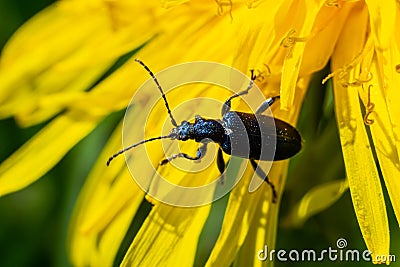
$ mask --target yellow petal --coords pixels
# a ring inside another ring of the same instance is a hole
[[[358,96],[356,88],[346,87],[348,88],[341,87],[336,81],[335,86],[335,103],[343,154],[345,163],[347,176],[354,207],[363,236],[369,250],[375,255],[388,255],[389,249],[389,233],[386,209],[378,173],[364,126],[363,116],[360,109]]]
[[[398,8],[396,6],[396,1],[392,0],[385,1],[373,0],[366,0],[370,17],[371,32],[372,32],[376,45],[379,50],[383,49],[384,50],[388,48],[390,43],[393,38],[393,34],[397,31],[395,22],[396,20],[396,12],[398,12]]]
[[[397,154],[400,158],[400,125],[399,106],[397,103],[400,103],[400,92],[398,89],[398,84],[400,84],[400,71],[396,73],[396,67],[400,62],[400,47],[397,45],[400,41],[398,40],[392,44],[389,52],[391,60],[385,62],[392,62],[392,64],[387,64],[383,65],[385,70],[383,71],[389,75],[385,76],[386,83],[382,85],[382,89],[387,90],[383,93],[386,94],[386,103],[393,132],[394,136],[394,140],[397,150]],[[397,24],[400,28],[400,17]]]
[[[313,25],[318,13],[325,1],[312,1],[305,3],[305,6],[299,6],[295,3],[293,7],[296,11],[295,15],[290,14],[292,17],[291,21],[292,33],[289,32],[287,38],[295,38],[293,46],[289,46],[287,54],[282,69],[282,81],[280,89],[281,101],[281,109],[287,109],[293,105],[296,85],[305,47],[305,40],[301,40],[297,41],[296,39],[309,38]],[[302,12],[307,9],[306,14]]]
[[[230,194],[228,205],[226,209],[221,231],[216,244],[207,262],[207,266],[225,266],[231,264],[243,243],[247,235],[249,228],[252,227],[252,223],[256,212],[260,212],[255,204],[266,201],[268,206],[263,212],[265,216],[269,211],[271,203],[268,199],[271,199],[271,193],[270,188],[267,184],[263,184],[258,190],[250,194],[249,194],[248,190],[250,179],[247,179],[252,176],[253,170],[249,167],[244,176],[232,191]],[[227,177],[232,177],[231,175],[227,174]],[[239,220],[236,218],[242,218]]]
[[[129,76],[131,78],[130,64],[126,65],[100,84],[87,94],[66,94],[77,99],[69,104],[71,110],[64,115],[59,116],[28,142],[4,162],[0,167],[1,178],[0,179],[0,195],[12,192],[20,189],[28,185],[33,182],[45,173],[65,155],[77,142],[83,138],[95,127],[102,117],[121,106],[127,106],[127,100],[131,95],[130,90],[118,90],[119,94],[115,92],[115,86],[120,86],[120,89],[127,87],[130,88]],[[40,101],[46,101],[47,96]],[[140,68],[135,71],[141,71]]]
[[[397,104],[400,100],[400,94],[398,89],[398,85],[400,82],[400,76],[396,68],[400,61],[400,49],[398,45],[400,40],[399,38],[398,29],[400,26],[400,12],[396,1],[385,1],[384,3],[380,1],[370,0],[366,2],[368,6],[371,19],[370,23],[372,35],[376,44],[376,53],[378,61],[378,72],[382,80],[382,87],[386,100],[390,119],[393,129],[398,156],[400,156],[400,118]]]
[[[175,6],[180,5],[189,1],[190,0],[162,0],[161,3],[162,6],[166,8],[174,7]]]
[[[370,125],[371,133],[375,149],[380,165],[381,170],[384,178],[391,202],[398,222],[400,222],[400,180],[395,177],[400,177],[400,163],[396,148],[395,136],[393,130],[387,105],[384,95],[383,85],[378,78],[379,71],[377,61],[374,61],[372,68],[373,78],[371,82],[372,86],[370,89],[370,99],[374,106],[373,112],[369,115],[374,122]]]
[[[86,117],[70,112],[60,116],[50,123],[12,155],[0,165],[0,195],[4,195],[21,189],[29,185],[43,175],[61,159],[73,146],[95,128],[100,118]]]
[[[192,267],[197,247],[197,243],[202,229],[210,209],[210,205],[197,208],[179,208],[160,204],[155,206],[138,232],[125,257],[121,265],[122,266],[176,266],[178,258],[179,260],[179,265]]]
[[[353,7],[354,3],[347,2],[338,7],[325,5],[322,7],[315,20],[312,32],[310,38],[306,41],[306,45],[304,50],[304,54],[302,59],[300,76],[313,73],[320,70],[326,66],[331,57],[340,34]]]
[[[85,185],[81,192],[72,217],[69,232],[68,248],[71,261],[75,266],[98,266],[102,265],[109,266],[113,264],[120,245],[125,236],[133,218],[139,206],[143,200],[144,193],[138,188],[125,165],[125,161],[116,162],[107,168],[105,163],[108,158],[115,150],[119,149],[121,141],[121,127],[118,127],[100,156],[95,166],[91,172]]]
[[[70,18],[64,14],[56,6],[52,6],[36,16],[31,20],[14,35],[3,51],[1,68],[3,79],[0,98],[2,102],[14,92],[14,86],[23,83],[32,82],[32,78],[49,68],[60,61],[65,57],[76,51],[89,34],[93,32],[97,24],[103,24],[99,20],[105,20],[100,16],[98,20],[92,18],[84,21]],[[50,90],[55,91],[61,89],[56,87],[50,88],[46,86],[45,90]],[[44,91],[41,87],[34,89],[39,92]],[[62,28],[64,34],[57,34]],[[77,27],[81,28],[79,32],[75,31]]]
[[[335,100],[341,141],[347,176],[349,183],[351,195],[359,224],[368,248],[374,255],[388,255],[389,247],[389,233],[386,210],[384,202],[382,190],[378,174],[363,123],[362,115],[359,109],[358,95],[355,88],[345,88],[335,83]],[[350,101],[344,100],[349,99]]]
[[[373,259],[376,255],[388,255],[389,251],[389,231],[386,210],[382,190],[376,165],[371,150],[371,146],[368,139],[360,107],[358,92],[358,88],[353,86],[344,87],[343,81],[339,78],[334,78],[334,91],[336,112],[347,176],[354,207],[361,230],[368,249],[372,252]],[[333,70],[336,70],[353,61],[362,50],[365,43],[365,37],[367,17],[366,9],[359,9],[354,9],[351,17],[349,17],[347,26],[342,33],[332,61]],[[353,69],[348,75],[355,77],[356,70]]]
[[[273,262],[269,260],[268,256],[270,251],[275,248],[278,223],[279,205],[270,205],[269,201],[264,199],[260,199],[255,208],[255,212],[254,217],[251,223],[245,240],[241,247],[235,260],[235,266],[273,266]],[[288,161],[276,162],[268,175],[272,179],[277,181],[276,177],[286,177],[286,174],[288,165]],[[282,192],[282,188],[284,187],[284,181],[281,182],[279,192]],[[259,257],[267,257],[265,261],[260,260]],[[225,247],[222,247],[221,253],[223,254]],[[264,250],[264,253],[260,254],[260,250]],[[267,248],[268,252],[265,249]]]
[[[272,223],[270,219],[271,215],[271,210],[269,210],[270,206],[268,201],[258,201],[255,208],[256,212],[255,212],[253,220],[251,222],[251,226],[248,230],[246,238],[240,249],[237,254],[235,261],[235,266],[262,266],[263,262],[258,259],[258,252],[263,249],[265,245],[270,244],[266,239],[267,235],[266,231],[267,229],[267,224]]]
[[[93,1],[89,3],[76,1],[62,1],[41,12],[30,20],[15,33],[3,50],[0,67],[0,117],[17,116],[18,122],[25,126],[32,125],[50,118],[59,112],[67,105],[75,101],[77,92],[88,90],[103,73],[121,56],[135,49],[153,37],[160,30],[155,26],[148,28],[150,22],[148,16],[142,16],[143,9],[138,8],[138,3],[123,1],[108,4],[103,1]],[[161,9],[156,2],[153,6],[150,2],[147,6],[148,11],[158,13]]]
[[[305,194],[298,204],[292,209],[289,216],[286,220],[285,224],[294,227],[301,227],[307,219],[321,211],[326,209],[336,202],[343,194],[348,188],[347,180],[338,180],[315,186]]]
[[[48,93],[42,95],[32,91],[32,87],[28,85],[19,87],[18,93],[17,91],[4,103],[0,105],[0,117],[3,118],[9,117],[14,115],[21,126],[26,127],[40,123],[50,118],[61,111],[67,106],[85,96],[81,91],[87,89],[104,71],[106,66],[100,66],[95,68],[77,72],[60,73],[52,71],[45,73],[37,80],[37,84],[41,89],[48,90],[55,88],[63,88],[64,90],[60,92]],[[59,77],[66,79],[65,85]],[[2,78],[0,73],[0,79]]]
[[[238,41],[236,47],[233,52],[234,57],[233,66],[241,70],[254,69],[261,72],[268,66],[270,73],[266,73],[269,81],[272,77],[268,75],[276,75],[281,73],[281,67],[283,59],[283,54],[277,54],[280,48],[279,44],[285,33],[282,26],[287,16],[275,16],[280,11],[287,11],[290,7],[290,2],[285,0],[276,1],[272,6],[262,2],[257,8],[243,8],[234,12],[234,22],[240,25],[236,31]]]

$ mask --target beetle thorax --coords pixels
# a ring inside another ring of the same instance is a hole
[[[176,139],[184,141],[191,139],[195,140],[196,142],[200,142],[206,139],[210,139],[214,142],[220,143],[225,140],[225,130],[219,121],[210,119],[205,119],[199,116],[195,116],[195,122],[193,123],[187,121],[183,121],[180,125],[172,129],[171,134]]]

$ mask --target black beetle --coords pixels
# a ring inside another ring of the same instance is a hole
[[[197,151],[196,156],[191,156],[185,153],[178,153],[164,159],[160,162],[160,166],[166,164],[175,158],[182,157],[191,160],[199,160],[204,156],[207,150],[207,145],[210,141],[220,145],[217,156],[217,165],[221,175],[225,170],[225,160],[224,162],[222,151],[230,155],[236,156],[249,159],[253,168],[261,179],[268,183],[272,190],[273,202],[276,203],[277,195],[275,187],[266,174],[258,166],[256,160],[261,160],[274,161],[287,159],[292,157],[299,152],[302,146],[302,140],[298,131],[291,125],[281,120],[267,116],[261,114],[280,97],[276,96],[268,99],[260,105],[254,114],[241,112],[231,111],[231,99],[247,94],[252,87],[256,78],[253,71],[251,71],[251,80],[246,90],[237,93],[228,98],[225,102],[222,108],[222,120],[217,119],[206,119],[197,115],[194,122],[183,121],[180,125],[177,124],[171,112],[165,95],[157,79],[150,69],[140,59],[134,59],[144,67],[153,79],[163,97],[169,116],[174,127],[168,135],[156,137],[144,140],[123,149],[111,156],[107,162],[107,167],[113,159],[124,152],[144,143],[165,138],[174,139],[184,141],[191,139],[202,144]],[[276,137],[276,143],[269,140]],[[271,153],[275,148],[275,154]]]

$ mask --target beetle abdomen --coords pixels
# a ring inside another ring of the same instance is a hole
[[[244,158],[248,158],[258,160],[281,160],[289,158],[298,153],[301,148],[301,139],[300,135],[294,127],[287,123],[269,116],[238,112],[227,112],[223,118],[223,123],[227,133],[226,141],[220,144],[225,153]]]
[[[302,145],[302,140],[300,135],[296,128],[285,122],[281,120],[275,118],[276,136],[276,148],[274,160],[282,160],[287,159],[293,156],[298,153],[301,149]]]

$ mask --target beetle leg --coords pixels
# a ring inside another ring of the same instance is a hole
[[[252,87],[257,77],[254,73],[254,70],[250,70],[251,72],[251,79],[249,84],[247,88],[246,89],[231,96],[227,99],[222,107],[221,114],[223,116],[228,112],[230,111],[231,107],[231,100],[234,98],[247,94]]]
[[[263,170],[260,168],[258,168],[258,164],[257,163],[254,159],[250,159],[251,164],[253,168],[259,177],[262,179],[271,187],[272,191],[272,203],[276,203],[277,199],[277,193],[274,185],[270,180]]]
[[[203,158],[207,151],[207,143],[202,143],[202,144],[197,151],[197,152],[196,156],[191,156],[185,153],[178,153],[164,159],[158,164],[160,165],[164,165],[168,163],[174,159],[181,157],[186,158],[186,159],[195,161],[200,159]]]
[[[273,97],[269,98],[260,105],[257,109],[255,114],[260,114],[262,113],[272,105],[276,100],[280,98],[279,94],[278,96]]]
[[[224,176],[223,174],[226,168],[226,165],[223,157],[222,150],[221,148],[218,149],[217,158],[217,165],[221,175],[219,182],[222,184],[224,184]]]

